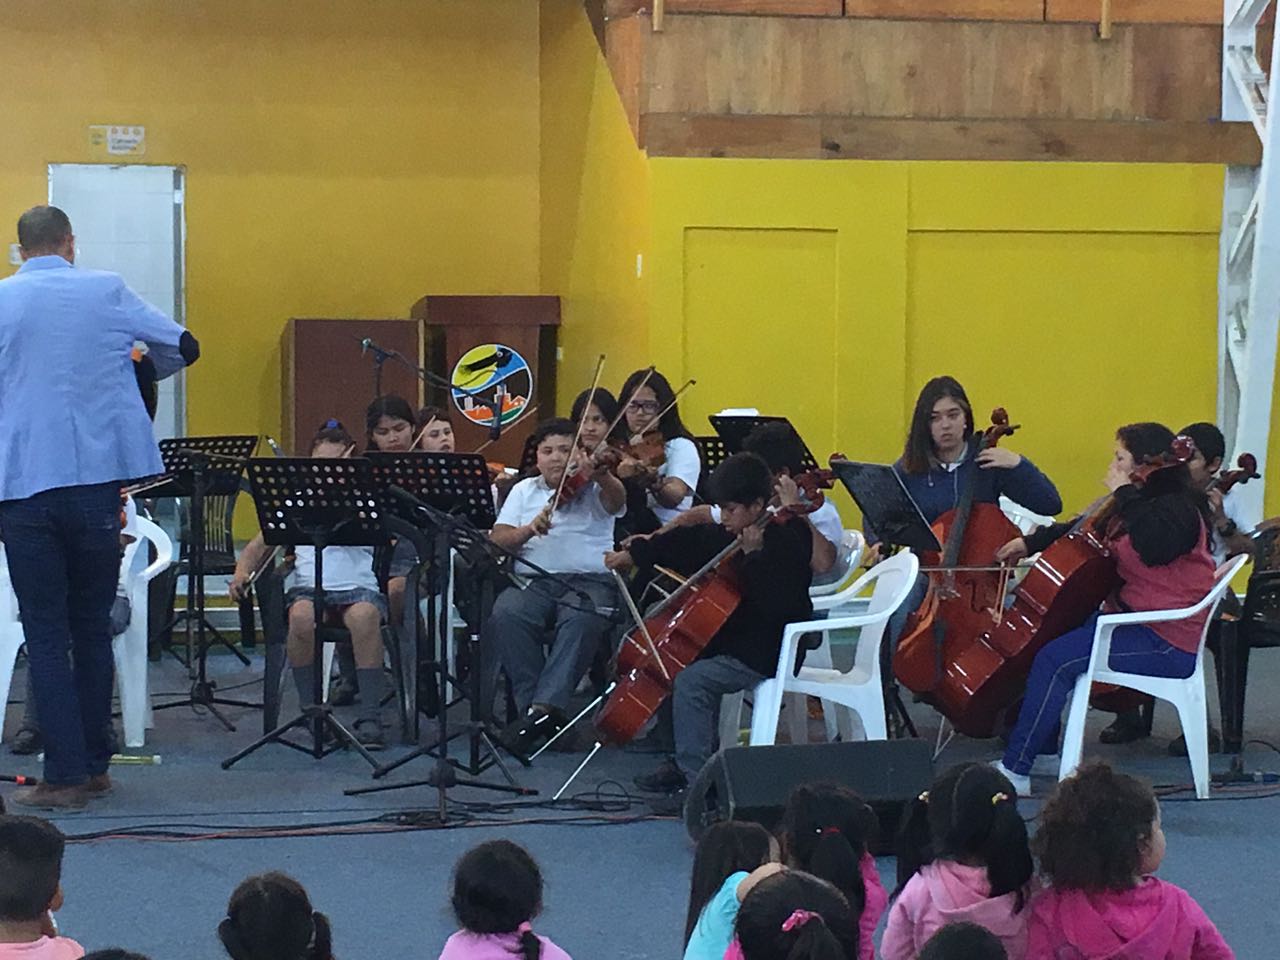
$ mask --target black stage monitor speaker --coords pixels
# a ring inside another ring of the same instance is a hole
[[[872,845],[873,853],[889,852],[904,805],[930,787],[933,775],[932,750],[929,743],[915,738],[901,740],[744,747],[733,747],[719,751],[705,765],[689,787],[684,811],[687,829],[695,842],[710,825],[725,819],[756,821],[771,830],[778,826],[788,794],[798,784],[830,781],[850,788],[872,807],[880,823],[880,841]]]

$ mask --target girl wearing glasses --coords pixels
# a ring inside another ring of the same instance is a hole
[[[674,392],[669,382],[661,373],[638,370],[627,378],[620,395],[628,435],[633,436],[657,429],[663,437],[662,463],[647,462],[632,456],[624,456],[616,471],[628,490],[627,512],[619,523],[620,537],[641,533],[650,533],[690,507],[701,471],[701,461],[696,447],[673,402]]]

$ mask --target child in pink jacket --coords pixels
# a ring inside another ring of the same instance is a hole
[[[1165,845],[1158,804],[1150,787],[1129,776],[1116,773],[1103,763],[1087,765],[1059,786],[1043,808],[1034,844],[1043,873],[1052,885],[1032,904],[1027,960],[1234,960],[1234,955],[1210,919],[1186,891],[1152,876],[1164,857]]]
[[[881,944],[882,960],[912,960],[941,927],[961,921],[980,925],[999,938],[1011,960],[1022,960],[1027,951],[1027,904],[1032,892],[1034,868],[1025,825],[1016,807],[1017,793],[1007,778],[987,764],[968,763],[949,769],[909,807],[898,838],[898,889]]]

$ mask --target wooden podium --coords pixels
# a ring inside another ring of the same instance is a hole
[[[419,325],[415,320],[302,319],[289,319],[282,337],[282,444],[287,451],[304,457],[310,452],[306,447],[317,429],[329,418],[339,419],[364,450],[365,444],[365,410],[375,396],[375,358],[371,352],[362,352],[361,340],[369,337],[384,349],[397,351],[414,364],[421,364]],[[402,395],[416,410],[421,404],[421,384],[415,372],[392,358],[383,364],[381,374],[381,393]]]
[[[427,385],[426,402],[444,407],[451,412],[459,452],[474,451],[489,438],[493,404],[500,403],[505,411],[501,439],[483,450],[487,459],[514,466],[519,463],[524,444],[537,422],[555,415],[556,342],[561,310],[558,296],[433,296],[422,297],[411,309],[411,316],[422,323],[427,369],[457,385],[479,392],[473,401],[458,393]]]

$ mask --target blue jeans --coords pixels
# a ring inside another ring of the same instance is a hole
[[[1024,701],[1003,758],[1005,767],[1016,774],[1029,774],[1035,757],[1053,735],[1077,680],[1087,669],[1091,657],[1098,614],[1094,614],[1082,626],[1051,641],[1035,657],[1028,679]],[[1110,666],[1115,669],[1158,677],[1179,678],[1190,676],[1195,666],[1195,655],[1174,647],[1147,625],[1128,625],[1116,628],[1111,637]]]
[[[714,752],[721,700],[724,695],[754,689],[765,677],[733,656],[723,654],[697,660],[675,676],[672,697],[676,764],[687,779],[692,780]]]
[[[120,567],[119,483],[109,483],[47,490],[26,499],[0,502],[0,536],[4,541],[12,583],[18,601],[45,746],[44,781],[52,785],[76,785],[107,771],[110,758],[109,730],[114,673],[110,619]]]

